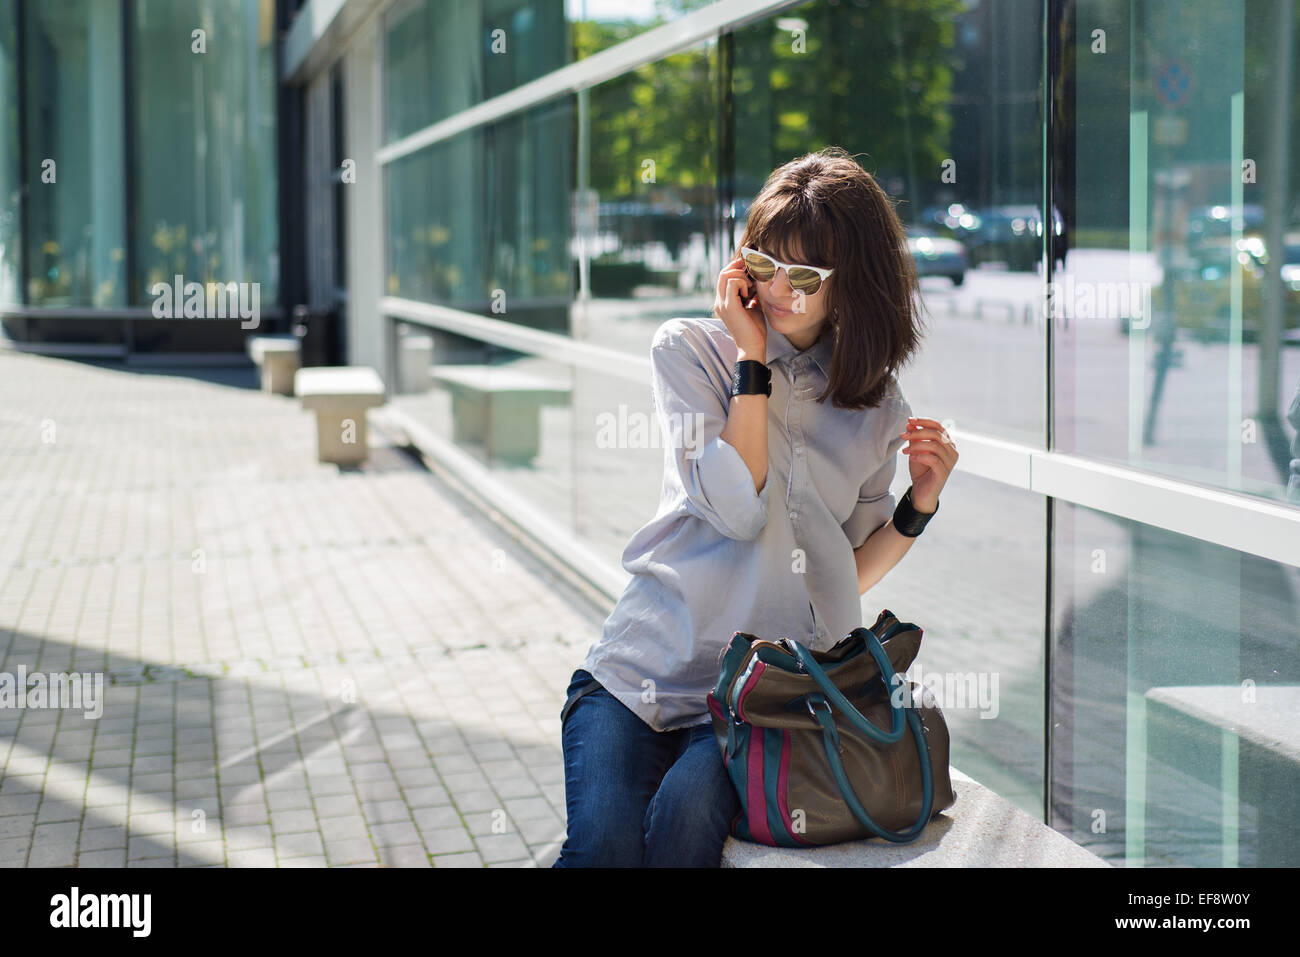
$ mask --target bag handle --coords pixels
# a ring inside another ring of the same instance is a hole
[[[801,666],[811,675],[832,706],[847,718],[855,728],[870,739],[882,744],[892,744],[900,741],[906,729],[904,714],[906,710],[902,704],[895,702],[892,691],[889,696],[891,707],[891,728],[887,733],[878,728],[859,712],[834,684],[807,648],[792,639],[789,644]],[[866,635],[867,647],[877,664],[887,689],[892,689],[897,682],[895,672],[878,638],[870,628],[861,628]]]
[[[923,804],[918,820],[906,830],[892,831],[874,822],[861,804],[846,774],[839,754],[840,748],[838,733],[830,713],[830,705],[822,696],[815,693],[807,696],[809,709],[823,728],[823,741],[830,766],[841,793],[854,815],[870,832],[892,843],[910,843],[920,836],[928,822],[933,800],[932,768],[924,733],[919,717],[914,709],[907,709],[906,719],[918,747],[922,773]],[[814,705],[814,700],[828,707],[820,712]]]

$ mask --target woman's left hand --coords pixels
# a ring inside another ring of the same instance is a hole
[[[937,509],[940,492],[958,461],[958,453],[950,436],[940,423],[932,419],[920,417],[909,417],[906,431],[899,436],[909,439],[903,452],[909,456],[909,466],[912,483],[912,504],[918,512],[932,513]]]

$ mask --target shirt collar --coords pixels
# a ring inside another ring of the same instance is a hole
[[[778,362],[787,364],[802,356],[809,356],[825,376],[829,377],[834,341],[833,330],[827,320],[818,340],[806,350],[799,350],[782,334],[774,330],[765,315],[765,321],[767,328],[766,351],[767,364]]]

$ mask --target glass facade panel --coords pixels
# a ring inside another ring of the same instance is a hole
[[[951,732],[951,764],[1040,820],[1044,809],[1044,688],[1045,610],[1044,605],[1046,512],[1043,497],[962,472],[960,464],[945,487],[941,502],[942,523],[936,516],[908,555],[863,597],[863,621],[869,625],[885,607],[924,629],[921,653],[908,674],[936,696]],[[892,489],[899,499],[909,486],[908,465],[900,461]]]
[[[1077,79],[1072,134],[1078,145],[1071,162],[1074,247],[1054,289],[1058,315],[1056,444],[1060,448],[1201,484],[1277,499],[1285,498],[1291,435],[1281,417],[1300,383],[1300,181],[1285,169],[1298,144],[1292,110],[1300,74],[1292,67],[1289,88],[1279,87],[1280,64],[1293,58],[1295,19],[1278,26],[1279,4],[1154,0],[1138,3],[1085,0],[1078,4],[1071,54]]]
[[[126,304],[126,216],[124,193],[122,38],[120,5],[90,0],[25,5],[25,75],[26,175],[28,183],[27,240],[28,301],[33,305],[112,307]]]
[[[137,271],[134,277],[132,304],[151,304],[154,283],[171,283],[178,273],[188,282],[257,283],[261,309],[278,304],[280,293],[276,145],[274,0],[133,0],[131,48],[148,54],[131,56],[133,103],[134,247]],[[205,52],[199,52],[193,31],[202,29]],[[239,55],[223,55],[232,48]]]
[[[389,247],[388,294],[464,309],[644,355],[657,324],[678,315],[708,314],[716,280],[716,145],[715,44],[671,57],[594,88],[435,144],[388,165]]]
[[[493,479],[578,539],[615,568],[629,537],[654,514],[659,499],[664,454],[649,387],[618,376],[511,351],[402,320],[392,324],[395,361],[394,404],[414,420],[491,470]]]
[[[572,102],[565,98],[437,144],[390,164],[387,171],[389,214],[387,294],[450,306],[559,333],[569,332],[569,190],[574,162],[566,147],[572,142]]]
[[[795,6],[735,31],[731,92],[734,108],[736,238],[743,229],[749,203],[773,169],[795,156],[835,143],[852,152],[892,198],[906,226],[930,319],[922,358],[901,382],[914,408],[943,409],[957,427],[1039,445],[1045,444],[1045,332],[1041,320],[1041,261],[1042,130],[1039,110],[1043,70],[1040,4],[885,1],[858,5],[818,2]]]
[[[456,0],[399,0],[384,15],[385,142],[392,142],[454,114],[675,19],[692,10],[710,5],[710,0]]]
[[[1300,713],[1300,570],[1077,506],[1059,503],[1056,510],[1053,578],[1056,642],[1053,654],[1053,824],[1113,863],[1131,866],[1295,866],[1300,863],[1300,843],[1294,827],[1300,768],[1296,758]]]
[[[900,205],[931,321],[922,356],[900,378],[913,408],[973,433],[1049,448],[1048,385],[1052,385],[1051,448],[1161,472],[1191,482],[1282,498],[1295,429],[1280,414],[1300,380],[1292,352],[1289,252],[1293,178],[1257,176],[1261,157],[1283,167],[1293,139],[1277,65],[1290,60],[1295,23],[1278,24],[1280,4],[1091,0],[1065,8],[1062,59],[1047,64],[1040,4],[884,1],[868,5],[802,3],[610,80],[388,163],[389,293],[571,335],[574,339],[645,357],[654,331],[668,317],[709,315],[722,257],[767,174],[790,158],[834,143],[852,151]],[[926,628],[925,650],[912,675],[940,696],[953,737],[952,765],[1108,859],[1127,866],[1294,864],[1298,850],[1284,829],[1296,806],[1290,735],[1300,721],[1296,682],[1300,570],[969,475],[959,466],[920,548],[863,597],[864,622],[886,607]],[[389,320],[400,408],[487,467],[498,484],[576,536],[611,566],[656,506],[663,471],[648,384]],[[1043,73],[1056,66],[1057,126],[1045,129]],[[901,462],[893,492],[905,491],[908,469]]]
[[[646,357],[655,328],[668,318],[711,314],[722,253],[718,247],[718,55],[716,42],[709,42],[647,65],[579,94],[580,138],[574,245],[578,336],[586,341]]]

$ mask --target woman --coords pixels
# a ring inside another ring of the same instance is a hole
[[[568,833],[556,866],[715,866],[739,805],[715,739],[705,697],[717,678],[720,655],[735,630],[772,638],[788,636],[821,651],[862,625],[860,598],[906,554],[957,460],[956,449],[938,421],[912,417],[894,374],[919,348],[917,278],[901,224],[883,190],[844,150],[834,147],[793,160],[773,173],[752,205],[740,252],[720,273],[712,319],[672,319],[658,328],[651,348],[653,391],[666,442],[663,493],[657,515],[628,542],[622,563],[633,577],[570,685],[562,715]],[[899,448],[907,441],[912,487],[897,508],[890,490]],[[892,514],[912,537],[895,529]]]

